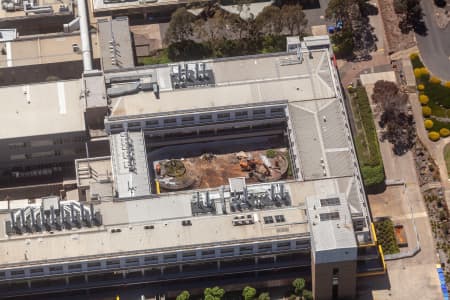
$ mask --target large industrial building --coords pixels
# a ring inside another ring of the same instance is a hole
[[[70,160],[88,154],[88,158],[74,160],[79,199],[62,199],[57,195],[2,208],[0,215],[0,298],[61,292],[142,283],[164,285],[164,289],[177,290],[177,282],[221,279],[237,284],[249,280],[260,283],[281,284],[300,276],[310,279],[315,299],[354,299],[357,277],[383,273],[386,269],[377,243],[356,157],[339,81],[327,38],[315,37],[301,43],[296,39],[289,39],[286,53],[186,62],[150,67],[117,68],[109,61],[110,71],[92,71],[92,66],[85,61],[85,73],[81,80],[0,89],[1,99],[14,98],[2,113],[1,167],[6,169],[55,157]],[[97,138],[96,133],[103,125],[111,155],[95,157],[84,146],[86,140]]]

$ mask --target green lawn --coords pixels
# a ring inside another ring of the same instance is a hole
[[[428,81],[424,82],[425,88],[424,93],[430,98],[430,102],[433,102],[437,104],[437,105],[441,105],[445,108],[450,108],[450,88],[438,83],[432,83]]]
[[[381,220],[374,223],[375,228],[378,240],[381,245],[384,254],[392,254],[399,253],[400,251],[395,238],[394,225],[391,220],[386,218],[386,219]]]
[[[432,112],[431,118],[434,122],[434,126],[428,130],[430,131],[435,131],[439,132],[440,128],[445,128],[450,129],[450,122],[445,122],[437,121],[434,117],[450,118],[450,87],[445,86],[444,83],[433,83],[429,81],[427,76],[420,78],[416,78],[417,84],[424,84],[424,91],[420,93],[423,93],[429,97],[429,101],[427,105],[431,108]],[[411,61],[413,68],[420,68],[425,67],[418,56],[411,58]]]
[[[351,109],[356,129],[355,137],[355,143],[357,155],[361,166],[361,170],[364,184],[367,188],[383,183],[385,178],[383,164],[379,148],[377,133],[368,97],[365,88],[361,86],[357,86],[350,94]]]
[[[446,163],[447,171],[450,176],[450,144],[447,144],[444,149],[444,156]]]
[[[445,117],[449,118],[450,116],[450,110],[440,106],[439,104],[434,101],[431,100],[431,98],[428,104],[427,104],[432,110],[432,115],[439,117]]]
[[[167,49],[163,49],[156,54],[152,56],[144,57],[139,57],[138,59],[138,63],[144,65],[164,64],[171,62],[171,61],[168,56],[168,53]]]
[[[424,66],[419,57],[418,56],[414,58],[411,58],[411,61],[413,69],[418,68],[424,67]]]
[[[443,122],[439,121],[432,117],[431,116],[431,120],[433,121],[433,127],[428,131],[434,131],[439,132],[439,130],[443,128],[447,128],[450,129],[450,123],[448,122]]]

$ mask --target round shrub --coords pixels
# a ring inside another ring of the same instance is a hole
[[[410,59],[413,60],[418,58],[418,53],[411,53],[410,55]]]
[[[430,83],[436,84],[440,84],[441,82],[441,80],[437,77],[433,76],[429,79]]]
[[[424,125],[426,129],[430,129],[434,126],[434,122],[430,119],[426,119],[424,122]]]
[[[430,74],[428,70],[424,67],[420,68],[415,68],[414,70],[414,74],[417,79],[423,80],[425,81],[429,79]]]
[[[438,141],[440,139],[440,135],[439,133],[435,131],[430,131],[432,132],[429,132],[428,136],[430,140],[434,141]]]
[[[447,81],[444,85],[445,87],[450,88],[450,81]]]
[[[418,83],[417,88],[419,91],[423,91],[424,89],[425,88],[423,84],[419,84]]]
[[[421,68],[415,68],[414,70],[414,74],[416,78],[420,78],[422,73],[421,72]]]
[[[447,128],[441,128],[439,132],[440,136],[443,137],[448,137],[450,134],[450,130]]]
[[[422,105],[427,105],[429,101],[429,97],[427,95],[423,94],[422,93],[419,97],[419,100]]]
[[[423,116],[428,117],[431,115],[432,111],[430,107],[428,106],[423,106],[422,109]]]

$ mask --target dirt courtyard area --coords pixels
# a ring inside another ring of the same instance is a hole
[[[286,148],[277,148],[268,150],[242,151],[216,155],[211,153],[205,153],[199,156],[177,159],[167,159],[153,162],[153,166],[156,173],[156,178],[159,182],[161,187],[161,192],[188,189],[195,189],[212,188],[230,184],[228,178],[242,177],[246,178],[246,182],[251,184],[255,183],[276,181],[286,177],[288,172],[288,152]]]

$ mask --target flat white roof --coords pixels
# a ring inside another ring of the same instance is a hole
[[[115,184],[115,189],[119,198],[128,198],[146,196],[150,196],[150,184],[148,170],[147,157],[145,147],[145,141],[142,132],[123,132],[121,133],[111,135],[111,148],[113,168],[113,172]]]
[[[280,100],[291,101],[302,101],[331,98],[337,96],[333,85],[328,52],[321,50],[313,52],[311,58],[305,53],[303,63],[298,63],[297,55],[287,54],[280,54],[264,56],[242,57],[233,59],[206,61],[207,68],[213,71],[215,82],[214,86],[179,89],[173,89],[170,76],[171,65],[156,68],[157,80],[161,90],[159,99],[156,98],[153,92],[142,92],[112,99],[112,109],[110,118],[148,114],[161,114],[167,112],[189,110],[210,109],[219,107],[271,102]]]
[[[312,181],[285,183],[286,190],[290,195],[293,206],[273,209],[247,211],[222,215],[206,215],[192,216],[190,204],[195,191],[187,191],[176,193],[161,194],[157,197],[151,198],[118,202],[105,202],[94,207],[103,215],[103,225],[99,228],[85,228],[68,231],[56,231],[52,234],[42,233],[26,234],[19,236],[5,237],[4,221],[9,219],[9,214],[0,214],[0,265],[11,263],[22,263],[31,264],[36,261],[58,259],[73,259],[80,256],[89,255],[99,255],[120,254],[129,251],[142,251],[155,252],[162,248],[172,248],[176,250],[186,247],[199,247],[203,244],[213,244],[219,246],[225,243],[232,243],[241,240],[255,240],[268,238],[281,239],[286,236],[299,235],[308,236],[310,231],[305,206],[306,199],[310,197],[324,197],[328,195],[347,194],[352,178],[337,178]],[[235,215],[255,214],[258,221],[251,225],[233,226],[232,222]],[[268,224],[263,222],[265,216],[274,216],[283,214],[287,222]],[[181,220],[191,219],[192,226],[182,226]],[[110,233],[113,228],[120,228],[122,232]],[[144,229],[144,225],[154,225],[154,229]],[[348,222],[352,222],[349,216]]]
[[[80,98],[81,84],[80,80],[72,80],[70,81],[62,81],[0,88],[0,105],[2,112],[1,116],[0,139],[4,139],[42,135],[56,134],[68,132],[79,132],[85,130],[83,104]]]
[[[351,217],[348,206],[345,194],[341,193],[328,193],[330,194],[314,195],[306,198],[308,213],[308,219],[312,234],[312,247],[314,251],[315,259],[316,263],[324,263],[336,261],[355,260],[357,255],[356,250],[357,245]]]

